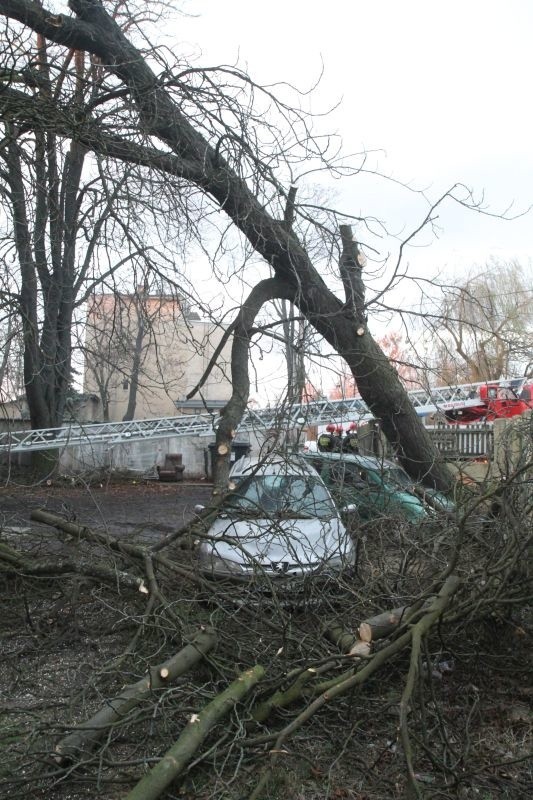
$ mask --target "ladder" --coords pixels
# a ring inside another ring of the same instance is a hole
[[[0,453],[58,449],[81,444],[90,445],[104,442],[110,445],[173,436],[213,436],[216,430],[218,415],[211,413],[187,414],[162,418],[91,424],[69,424],[58,428],[0,432]],[[276,428],[287,429],[331,423],[342,424],[353,421],[360,423],[373,417],[368,407],[360,397],[337,400],[317,400],[307,403],[247,410],[238,428],[239,433]],[[487,384],[483,382],[450,387],[410,390],[408,395],[419,416],[426,416],[439,410],[444,411],[471,407],[480,404],[479,387]],[[499,381],[498,385],[515,387],[516,381]]]

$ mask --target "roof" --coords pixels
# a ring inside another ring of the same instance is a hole
[[[316,473],[309,463],[298,454],[289,454],[285,456],[278,455],[264,459],[256,457],[244,456],[236,461],[230,473],[232,477],[255,474],[264,475],[275,475],[279,474],[286,475],[296,474],[294,475],[310,474],[316,477]]]
[[[316,452],[312,453],[307,453],[302,456],[307,460],[312,461],[317,459],[321,459],[325,461],[341,461],[350,464],[354,464],[365,469],[382,470],[385,468],[398,468],[398,465],[389,460],[375,457],[348,453],[330,452]]]

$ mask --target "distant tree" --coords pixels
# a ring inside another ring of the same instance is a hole
[[[6,69],[0,69],[0,193],[4,212],[0,217],[0,259],[6,264],[7,276],[0,277],[0,308],[6,308],[7,343],[12,341],[13,320],[21,331],[23,346],[23,384],[34,429],[61,426],[73,370],[73,333],[80,322],[86,302],[97,287],[106,286],[117,292],[122,281],[131,292],[133,271],[142,275],[163,268],[165,258],[158,260],[156,251],[163,252],[166,246],[157,240],[157,219],[172,197],[172,209],[177,209],[181,195],[170,176],[165,183],[156,187],[149,182],[150,171],[112,158],[113,148],[120,147],[118,137],[108,136],[108,145],[97,155],[83,140],[83,131],[90,136],[84,115],[99,119],[103,96],[112,91],[107,74],[96,57],[79,49],[57,47],[40,33],[31,33],[17,25],[7,23],[0,47]],[[69,132],[55,125],[26,123],[16,117],[24,102],[29,102],[28,110],[55,105],[76,120]],[[113,17],[125,25],[132,20],[128,4],[117,3]],[[156,17],[148,7],[141,10],[143,22]],[[3,380],[10,362],[4,350]],[[175,235],[181,226],[175,222]]]
[[[112,395],[118,383],[122,383],[128,393],[127,408],[123,420],[129,420],[134,418],[142,366],[146,352],[145,339],[149,330],[149,322],[138,292],[130,295],[95,295],[90,299],[85,329],[85,341],[83,347],[85,361],[86,383],[95,386],[99,394],[104,422],[110,420],[110,404]]]
[[[428,309],[427,321],[432,335],[433,367],[438,381],[446,383],[476,382],[533,374],[533,289],[531,268],[527,269],[515,260],[505,262],[490,260],[483,271],[476,269],[457,284],[442,287],[442,296],[435,314],[433,303]]]

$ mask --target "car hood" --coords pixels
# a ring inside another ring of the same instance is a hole
[[[457,512],[457,507],[455,503],[438,490],[425,487],[424,486],[422,494],[423,499],[430,505],[438,511],[441,511],[450,514]]]
[[[391,504],[401,507],[410,519],[418,519],[429,516],[427,512],[419,498],[409,492],[399,491],[388,491],[388,499]]]
[[[217,519],[209,530],[208,536],[216,541],[209,541],[202,544],[201,550],[205,552],[211,551],[218,557],[253,568],[254,562],[268,572],[284,572],[288,574],[296,574],[316,568],[331,559],[348,556],[352,551],[353,547],[344,526],[335,518],[328,520],[315,518],[309,519],[241,519],[228,517]]]

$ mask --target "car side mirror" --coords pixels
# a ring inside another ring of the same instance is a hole
[[[200,514],[204,511],[206,507],[204,505],[198,504],[194,506],[194,511],[196,514]]]

